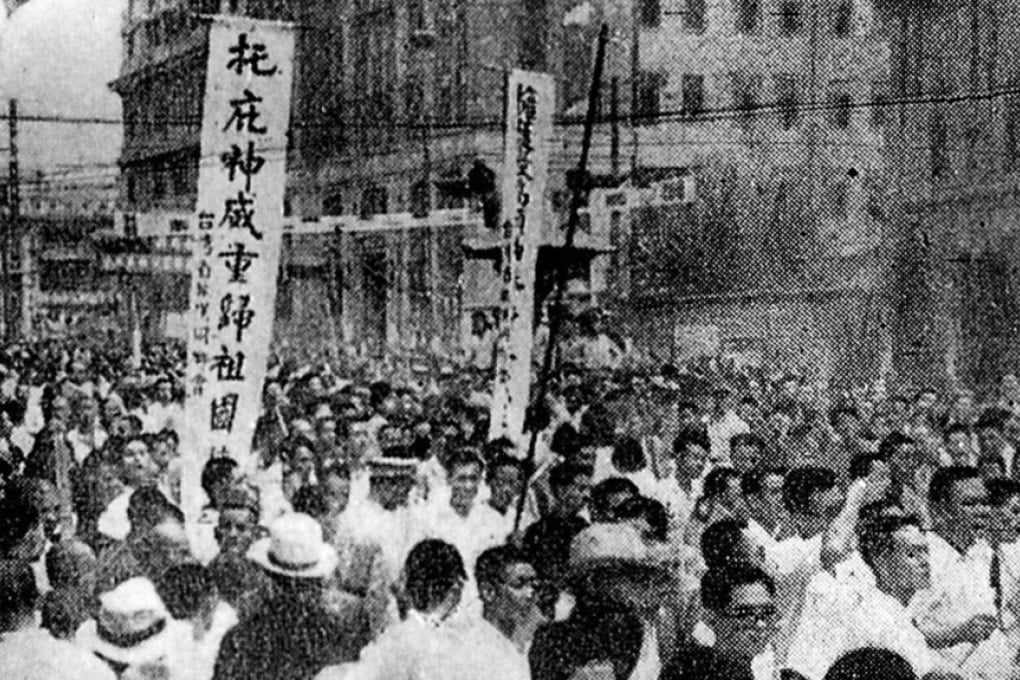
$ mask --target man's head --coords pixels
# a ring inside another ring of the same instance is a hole
[[[97,569],[98,563],[95,553],[87,544],[72,538],[63,540],[55,545],[46,553],[45,560],[46,573],[51,587],[56,590],[77,590],[88,596],[95,595]]]
[[[904,657],[895,652],[885,649],[867,647],[854,650],[843,655],[831,666],[824,677],[824,680],[919,680],[911,665]]]
[[[50,480],[34,478],[22,480],[23,492],[36,509],[43,524],[43,529],[47,539],[55,542],[59,540],[61,527],[61,500],[54,485]]]
[[[216,508],[220,507],[226,494],[233,485],[238,469],[238,463],[232,458],[224,456],[210,458],[202,469],[200,484],[211,505]]]
[[[489,504],[505,513],[521,493],[524,476],[522,464],[516,459],[505,455],[493,458],[488,466],[486,480],[490,490]]]
[[[171,378],[164,376],[158,379],[154,386],[154,393],[156,401],[164,405],[169,404],[173,398],[173,382]]]
[[[418,543],[409,553],[404,567],[405,587],[412,606],[416,610],[425,613],[435,613],[443,620],[454,611],[460,602],[464,584],[467,578],[462,558],[455,547],[439,539],[427,539]]]
[[[593,522],[612,522],[617,520],[616,511],[621,504],[628,499],[639,495],[638,487],[631,481],[625,478],[611,477],[600,482],[591,489],[590,500],[590,511]]]
[[[773,529],[781,522],[785,515],[782,492],[786,472],[786,468],[765,468],[759,467],[744,473],[741,479],[741,489],[751,517],[767,530]]]
[[[477,559],[475,565],[475,577],[487,620],[494,622],[504,622],[514,625],[518,625],[528,620],[536,605],[536,598],[538,577],[534,568],[522,550],[510,545],[502,545],[485,550]]]
[[[122,448],[121,463],[121,476],[125,484],[130,487],[136,488],[150,484],[154,482],[160,471],[152,456],[150,447],[146,438],[139,436],[126,439]]]
[[[620,472],[626,474],[637,472],[647,467],[647,462],[640,442],[637,438],[630,436],[621,436],[616,439],[611,459],[614,467]]]
[[[483,473],[483,464],[479,454],[474,448],[462,447],[453,453],[446,461],[447,480],[451,493],[450,501],[452,506],[462,513],[468,511],[473,504],[478,493]]]
[[[217,523],[214,533],[221,554],[243,557],[247,552],[256,538],[260,512],[257,498],[254,493],[243,487],[234,487],[225,494],[220,505]]]
[[[896,598],[905,605],[915,593],[930,586],[930,572],[927,540],[916,517],[908,516],[897,506],[881,503],[865,507],[857,528],[859,549],[862,557],[874,573],[878,587],[884,592]]]
[[[195,563],[174,565],[161,575],[155,584],[157,591],[174,620],[192,622],[200,631],[207,631],[211,625],[213,613],[219,598],[213,577],[206,567]]]
[[[749,566],[737,566],[727,568],[710,570],[701,579],[701,601],[706,622],[716,635],[715,649],[724,656],[749,664],[753,657],[763,652],[775,633],[777,621],[774,582],[762,569]]]
[[[1020,539],[1020,482],[1012,479],[998,478],[986,480],[985,484],[987,489],[989,504],[992,509],[992,518],[990,536],[995,544],[1010,544]]]
[[[145,535],[139,537],[135,544],[134,554],[141,560],[148,574],[155,577],[171,567],[191,560],[190,548],[184,524],[184,517],[180,510],[174,507]]]
[[[846,440],[851,440],[856,438],[860,435],[861,427],[861,419],[857,410],[850,407],[843,406],[833,409],[830,415],[830,424],[837,433]]]
[[[326,517],[336,517],[343,513],[349,505],[351,489],[351,475],[349,467],[344,463],[335,463],[324,466],[320,473],[320,484],[326,509]]]
[[[719,467],[714,469],[706,476],[702,496],[702,502],[711,506],[705,508],[705,512],[722,512],[739,520],[746,521],[750,515],[741,490],[741,474],[733,468],[725,467]]]
[[[787,475],[782,488],[783,505],[797,524],[801,533],[808,537],[815,535],[823,530],[840,512],[845,497],[837,484],[836,473],[826,468],[805,466],[792,469]]]
[[[891,432],[880,442],[878,454],[889,466],[892,479],[900,484],[912,487],[915,483],[915,475],[923,461],[915,440],[908,436],[899,432]]]
[[[299,475],[303,484],[309,483],[317,463],[315,443],[310,439],[303,437],[297,437],[291,441],[287,447],[287,464],[289,469]]]
[[[765,444],[763,440],[755,434],[741,433],[732,437],[730,441],[731,461],[734,468],[741,473],[745,473],[760,466],[763,458]]]
[[[956,547],[965,549],[988,530],[990,516],[986,489],[978,471],[975,467],[954,465],[936,470],[929,485],[928,501],[934,527],[938,533]]]
[[[947,427],[944,433],[944,438],[946,450],[955,465],[970,465],[975,452],[973,445],[973,434],[969,426],[957,423]]]
[[[675,462],[675,474],[677,479],[683,486],[700,477],[707,463],[711,446],[708,436],[703,428],[688,428],[681,431],[673,441],[673,451]]]
[[[764,548],[753,542],[747,532],[747,523],[730,518],[711,523],[702,533],[700,547],[703,560],[709,570],[729,568],[735,566],[744,566],[763,567],[765,563]]]
[[[557,513],[563,516],[572,516],[580,512],[588,503],[590,499],[592,471],[590,467],[569,463],[563,463],[550,470],[550,486],[556,501]]]
[[[393,510],[406,505],[409,494],[415,483],[416,464],[411,460],[379,458],[370,462],[370,494],[384,509]]]

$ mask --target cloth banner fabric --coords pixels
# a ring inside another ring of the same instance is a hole
[[[196,228],[191,230],[190,286],[185,414],[186,428],[182,443],[182,508],[190,523],[202,512],[201,469],[211,456],[231,456],[245,466],[250,456],[254,431],[261,406],[261,393],[269,353],[282,234],[286,155],[293,70],[294,37],[291,25],[238,17],[214,17],[209,32],[209,56],[203,114]]]
[[[500,269],[501,285],[496,346],[495,379],[490,422],[490,439],[506,436],[517,442],[523,432],[524,419],[530,391],[536,263],[542,233],[549,160],[553,142],[554,80],[549,74],[515,70],[509,74],[506,101],[503,169],[502,174],[502,235]]]

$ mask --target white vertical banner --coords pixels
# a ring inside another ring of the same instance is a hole
[[[490,439],[506,436],[516,441],[521,437],[530,392],[536,262],[541,238],[553,130],[554,80],[550,74],[513,70],[508,77],[506,102],[502,191],[501,289],[496,348],[495,379],[490,422]]]
[[[185,416],[186,429],[182,444],[182,507],[190,523],[201,513],[204,496],[199,484],[202,467],[211,456],[230,456],[243,463],[249,458],[256,422],[260,412],[262,384],[267,367],[282,237],[286,155],[293,67],[294,39],[291,25],[236,17],[215,17],[209,30],[209,57],[203,113],[196,230],[192,232]]]

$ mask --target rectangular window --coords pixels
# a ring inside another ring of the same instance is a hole
[[[852,0],[841,0],[836,8],[833,25],[833,31],[836,36],[841,37],[846,37],[850,35],[853,27],[853,5]]]
[[[686,0],[686,10],[684,13],[684,25],[687,30],[692,32],[699,33],[704,31],[706,27],[706,0]]]
[[[734,106],[739,112],[739,123],[745,131],[750,130],[753,126],[758,107],[758,98],[755,84],[752,80],[744,78],[738,78],[736,81],[734,97]]]
[[[948,129],[943,114],[939,111],[935,111],[930,119],[929,136],[930,160],[930,170],[932,178],[945,177],[948,173],[949,167],[948,148]]]
[[[737,14],[736,28],[738,32],[750,34],[757,32],[760,11],[759,0],[736,0],[737,4]]]
[[[1020,170],[1020,96],[1010,95],[1005,104],[1004,147],[1004,163],[1006,171],[1013,171]]]
[[[830,211],[833,218],[840,219],[846,219],[848,215],[848,186],[846,181],[838,181],[831,186],[830,205]]]
[[[424,0],[408,0],[408,21],[412,30],[422,30],[426,28]]]
[[[640,17],[641,25],[646,28],[655,28],[659,27],[661,20],[661,8],[659,0],[641,0],[640,11]]]
[[[781,36],[787,37],[795,35],[802,28],[802,8],[800,0],[784,0],[780,3],[779,10],[779,31]]]
[[[791,75],[782,75],[776,77],[776,98],[779,111],[781,124],[784,130],[789,130],[797,124],[799,117],[799,93],[796,78]]]
[[[872,86],[872,103],[870,109],[870,118],[872,126],[876,128],[883,128],[889,119],[890,109],[890,102],[889,83],[885,80],[876,82]]]
[[[636,111],[640,124],[649,124],[654,123],[661,110],[661,91],[664,78],[661,74],[647,71],[639,73],[637,81],[637,92]]]
[[[851,96],[847,93],[841,92],[832,96],[831,102],[832,114],[832,122],[833,126],[839,129],[846,129],[850,127],[851,120],[852,102]]]
[[[704,113],[704,76],[695,74],[684,74],[682,78],[682,110],[684,115],[690,117],[694,117]]]

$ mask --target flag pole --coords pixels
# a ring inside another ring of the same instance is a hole
[[[601,83],[604,67],[606,48],[609,37],[609,25],[603,23],[600,29],[583,133],[580,158],[577,167],[578,176],[572,191],[567,228],[564,240],[564,250],[568,252],[572,249],[579,222],[579,212],[583,204],[588,187],[588,165],[592,138],[599,106]],[[563,300],[568,278],[568,267],[562,262],[556,266],[556,278],[549,318],[549,331],[538,381],[536,398],[532,403],[532,411],[544,404],[547,396],[554,352],[561,326]],[[514,526],[514,534],[519,531],[531,477],[535,464],[536,448],[539,431],[532,424],[525,463],[526,475],[517,504]]]

